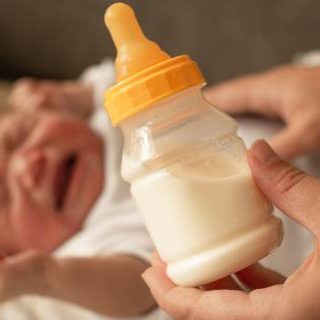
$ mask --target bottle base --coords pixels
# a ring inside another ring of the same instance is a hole
[[[281,219],[273,218],[252,230],[231,239],[227,242],[192,257],[168,264],[167,269],[167,275],[174,283],[180,286],[195,287],[210,283],[218,280],[243,269],[261,259],[270,253],[275,248],[279,246],[283,237],[283,229]]]

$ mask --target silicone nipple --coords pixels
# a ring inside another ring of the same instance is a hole
[[[116,67],[117,82],[118,82],[146,68],[168,59],[171,57],[166,53],[155,43],[146,38],[142,31],[134,13],[131,7],[123,3],[116,3],[108,8],[105,15],[105,22],[111,34],[112,38],[117,50]]]

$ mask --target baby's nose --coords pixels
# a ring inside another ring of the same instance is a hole
[[[45,165],[45,156],[42,152],[35,150],[31,151],[25,152],[17,157],[14,161],[14,169],[16,173],[20,177],[21,181],[25,187],[30,188],[36,186],[39,182],[43,174]]]

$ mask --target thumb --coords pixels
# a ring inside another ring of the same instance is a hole
[[[248,159],[252,172],[254,178],[258,186],[265,195],[281,210],[311,231],[317,238],[320,238],[320,183],[318,180],[294,167],[279,158],[278,156],[265,141],[261,140],[254,143],[248,153]]]

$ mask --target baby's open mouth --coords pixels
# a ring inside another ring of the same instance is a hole
[[[77,156],[73,154],[69,156],[62,160],[57,170],[54,186],[55,200],[56,209],[61,209],[63,206],[67,196],[69,187],[71,183],[74,170],[76,166],[77,160]]]

